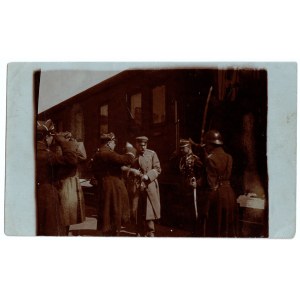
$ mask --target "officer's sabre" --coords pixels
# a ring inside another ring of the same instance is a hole
[[[193,193],[195,212],[196,219],[198,219],[198,216],[197,203],[196,187],[193,187]],[[196,178],[194,177],[192,177],[191,180],[192,183],[196,183]]]

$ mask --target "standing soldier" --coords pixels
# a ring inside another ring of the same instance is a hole
[[[122,179],[122,173],[121,166],[131,164],[134,158],[133,153],[128,153],[121,155],[116,153],[114,150],[116,146],[116,139],[114,133],[101,134],[101,145],[93,159],[93,168],[95,170],[95,176],[98,182],[100,193],[100,216],[98,216],[98,224],[101,215],[102,220],[101,229],[104,235],[120,235],[121,226],[123,203],[128,202],[128,196],[124,182]]]
[[[181,139],[180,142],[180,146],[181,158],[179,164],[179,168],[182,175],[183,182],[182,185],[182,193],[184,196],[186,202],[188,221],[192,236],[204,235],[205,217],[203,206],[200,200],[200,188],[202,184],[202,170],[203,165],[199,157],[193,154],[189,140]]]
[[[160,175],[161,171],[160,163],[157,155],[154,151],[147,149],[148,138],[144,136],[136,138],[137,157],[132,165],[133,170],[132,171],[139,179],[139,184],[133,203],[133,214],[136,215],[137,229],[137,235],[150,237],[154,237],[155,233],[155,226],[154,221],[160,218],[160,199],[159,188],[157,178]]]
[[[79,163],[86,159],[86,154],[84,146],[82,142],[77,142],[70,132],[61,132],[56,135],[63,136],[68,143],[73,146],[76,151],[78,162],[78,164],[62,168],[60,168],[58,172],[59,188],[60,200],[63,210],[64,222],[66,226],[67,236],[69,232],[70,225],[81,223],[85,221],[85,204],[83,192],[80,183],[78,169]],[[61,147],[56,145],[56,153],[61,153]]]
[[[205,163],[207,187],[207,197],[209,204],[208,230],[210,230],[209,234],[213,236],[235,236],[235,215],[236,205],[234,192],[230,184],[230,180],[232,168],[232,157],[222,149],[223,142],[221,135],[217,130],[209,130],[204,137],[204,141]]]
[[[37,121],[37,136],[36,169],[37,191],[37,210],[38,216],[37,220],[38,224],[37,235],[54,236],[66,235],[65,225],[64,223],[57,184],[57,173],[60,168],[65,168],[76,167],[78,159],[74,145],[68,142],[61,136],[53,134],[54,126],[51,120],[45,121]],[[52,142],[54,137],[57,144],[60,145],[62,153],[60,155],[48,149]]]
[[[133,225],[133,224],[136,225],[136,217],[134,211],[133,213],[134,205],[134,201],[140,179],[139,175],[140,171],[131,168],[131,165],[125,165],[127,166],[122,166],[121,168],[123,172],[123,177],[128,194],[129,202],[129,223]],[[126,141],[125,149],[125,153],[130,152],[134,154],[135,157],[136,155],[136,150],[131,143],[127,142]],[[126,213],[126,211],[123,212]],[[137,175],[139,176],[134,176]]]

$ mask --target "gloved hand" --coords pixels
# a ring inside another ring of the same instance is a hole
[[[191,178],[190,182],[190,186],[192,186],[194,188],[198,187],[197,186],[197,182],[195,178],[193,178],[195,177]]]
[[[148,181],[149,179],[150,178],[146,175],[143,175],[141,179],[143,180],[141,181]]]
[[[131,173],[135,176],[141,176],[141,173],[138,169],[130,168],[130,173]]]
[[[192,186],[194,188],[198,187],[197,186],[197,185],[196,181],[192,181],[194,182],[190,182],[190,186]]]

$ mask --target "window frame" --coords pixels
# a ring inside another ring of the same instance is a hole
[[[167,89],[166,88],[166,84],[156,84],[156,85],[151,87],[151,119],[151,126],[155,128],[156,127],[160,127],[165,125],[167,121],[167,98],[166,94]],[[164,87],[164,110],[165,116],[163,121],[156,123],[154,121],[154,117],[153,119],[154,113],[154,95],[153,93],[154,89],[158,88],[160,87]]]
[[[76,139],[83,140],[84,140],[85,136],[85,118],[82,105],[79,103],[74,103],[71,109],[71,114],[70,127],[72,135],[74,135]],[[79,113],[81,117],[80,128],[80,130],[79,127],[77,125],[76,117]],[[79,129],[81,133],[81,136],[78,135],[78,129]]]
[[[109,132],[109,103],[107,102],[103,103],[101,103],[98,108],[98,116],[99,120],[98,127],[99,137],[102,133],[106,133]],[[106,132],[102,132],[101,128],[104,124],[102,124],[103,116],[102,118],[101,109],[103,107],[104,107],[107,106],[107,124],[106,123],[105,125],[107,125],[107,131]]]
[[[141,90],[138,90],[133,92],[128,95],[129,99],[128,103],[127,103],[129,111],[130,111],[131,117],[138,126],[142,127],[144,122],[143,119],[143,94]],[[140,123],[136,122],[137,119],[135,118],[134,113],[133,111],[132,113],[132,96],[139,95],[139,94],[141,95],[140,98],[141,107],[140,105],[141,112],[139,113],[141,114],[140,119]]]

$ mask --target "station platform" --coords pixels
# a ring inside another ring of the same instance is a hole
[[[73,225],[70,226],[69,236],[89,236],[102,237],[101,232],[97,228],[97,211],[95,207],[86,204],[86,218],[85,222]],[[156,232],[154,237],[187,237],[191,236],[190,232],[176,228],[171,227],[162,225],[158,221],[155,226]],[[121,227],[120,237],[128,237],[137,238],[135,233],[133,230],[132,226],[128,225],[127,227]],[[140,238],[142,237],[137,237]]]

